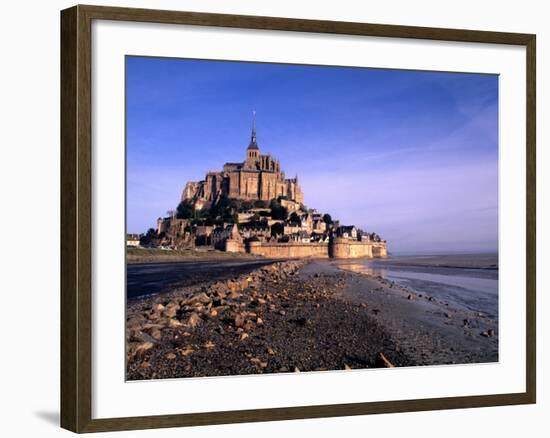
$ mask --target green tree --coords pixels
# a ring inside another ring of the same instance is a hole
[[[288,212],[286,208],[281,205],[279,201],[273,199],[270,204],[271,213],[271,217],[274,219],[279,220],[286,220],[288,216]]]
[[[194,209],[192,204],[188,201],[181,201],[176,210],[176,217],[180,219],[189,219],[194,217]]]
[[[271,235],[274,236],[278,235],[282,235],[284,231],[284,224],[282,223],[276,223],[271,226]]]
[[[155,229],[151,228],[149,228],[145,235],[143,235],[140,239],[140,244],[143,245],[148,245],[156,239],[158,238],[157,233]]]
[[[330,214],[326,213],[327,214],[324,214],[322,218],[324,222],[328,225],[332,224],[333,222]]]
[[[237,212],[239,209],[239,204],[233,200],[226,197],[220,197],[217,202],[213,205],[208,212],[208,217],[216,224],[220,225],[224,222],[236,222],[237,216]]]
[[[301,226],[301,220],[300,218],[296,212],[294,212],[290,215],[289,220],[289,221],[300,226]]]

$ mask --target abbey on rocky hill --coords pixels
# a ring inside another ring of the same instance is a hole
[[[324,257],[346,258],[365,257],[385,257],[387,253],[386,242],[375,233],[362,230],[352,225],[342,225],[328,213],[324,214],[304,205],[304,197],[296,178],[286,179],[278,161],[269,155],[262,155],[257,142],[255,120],[254,116],[250,143],[246,151],[246,160],[240,163],[226,163],[221,172],[207,172],[205,180],[186,184],[179,204],[176,210],[169,211],[167,217],[158,217],[156,230],[152,229],[139,239],[139,245],[184,248],[205,246],[229,252],[244,252],[270,258]]]
[[[251,139],[246,151],[246,160],[238,163],[225,163],[222,171],[211,171],[207,173],[204,180],[189,182],[185,185],[182,195],[181,200],[193,203],[196,209],[208,208],[222,197],[238,200],[249,201],[268,201],[282,197],[302,205],[304,201],[303,193],[298,183],[298,177],[292,178],[286,178],[284,173],[281,169],[279,161],[269,154],[262,155],[257,141],[255,117],[254,113]]]

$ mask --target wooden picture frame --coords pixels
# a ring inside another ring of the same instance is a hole
[[[536,35],[526,34],[341,22],[266,17],[89,6],[79,6],[61,11],[61,426],[75,432],[89,432],[282,420],[491,406],[535,403],[536,399],[536,250],[535,246],[536,208],[535,201],[536,179],[535,135],[536,81],[535,77]],[[190,414],[92,419],[92,271],[91,267],[92,227],[92,187],[91,124],[92,96],[91,91],[92,43],[91,26],[93,20],[107,20],[302,32],[432,40],[525,46],[527,87],[525,91],[526,106],[527,190],[526,304],[526,391],[521,393],[343,404]]]

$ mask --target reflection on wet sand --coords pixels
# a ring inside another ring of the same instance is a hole
[[[469,264],[464,267],[448,264],[459,260],[452,260],[450,256],[443,257],[445,266],[437,258],[432,256],[428,264],[425,256],[419,256],[417,260],[411,256],[401,258],[395,257],[381,260],[364,259],[337,263],[339,268],[351,272],[374,277],[381,277],[417,292],[431,295],[449,302],[461,309],[482,312],[495,318],[498,318],[498,269],[492,268],[485,268],[491,261],[486,254],[482,256],[470,255]]]

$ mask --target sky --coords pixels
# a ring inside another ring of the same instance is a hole
[[[139,57],[126,57],[127,232],[139,233],[155,226],[156,219],[177,207],[185,182],[202,180],[208,170],[220,170],[225,162],[243,162],[250,138],[252,111],[256,111],[258,144],[262,153],[270,153],[279,160],[288,178],[298,175],[307,206],[370,232],[376,232],[388,241],[388,251],[396,253],[495,252],[498,248],[498,76],[477,74],[196,60]]]

